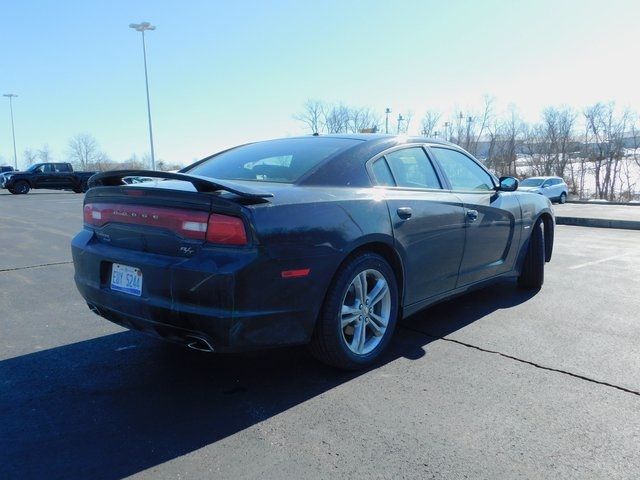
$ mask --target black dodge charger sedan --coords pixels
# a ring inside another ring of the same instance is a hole
[[[370,365],[387,347],[398,320],[437,302],[504,277],[516,277],[523,288],[541,288],[545,263],[551,258],[555,220],[547,197],[517,191],[518,181],[511,177],[497,178],[466,151],[451,144],[431,139],[375,135],[325,135],[272,140],[239,146],[203,159],[177,173],[126,171],[100,173],[91,178],[84,204],[84,228],[72,241],[76,285],[92,311],[118,324],[205,351],[229,351],[309,343],[312,354],[328,364],[351,369]],[[129,176],[151,176],[156,181],[126,186],[122,179]]]

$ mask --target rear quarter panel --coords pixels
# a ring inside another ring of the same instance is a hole
[[[243,277],[238,302],[242,296],[241,291],[252,292],[250,301],[276,309],[284,308],[300,312],[301,318],[296,319],[310,336],[328,287],[339,266],[354,249],[371,242],[380,242],[393,246],[393,237],[388,210],[385,200],[371,189],[308,187],[291,187],[290,191],[276,193],[274,201],[250,208],[251,222],[254,226],[260,260]],[[307,269],[311,270],[307,277],[282,279],[282,271]],[[240,309],[251,308],[247,306],[239,305]]]
[[[549,214],[552,220],[552,228],[555,229],[555,218],[550,199],[543,195],[516,191],[517,197],[521,205],[522,217],[522,236],[517,265],[518,271],[526,254],[533,226],[543,214]],[[547,255],[549,259],[550,255],[551,244]],[[550,238],[553,240],[553,231]]]

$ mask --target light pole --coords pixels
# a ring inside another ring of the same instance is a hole
[[[401,123],[404,119],[402,115],[403,114],[399,114],[397,120],[397,134],[400,134],[401,124]]]
[[[390,112],[391,114],[391,109],[386,107],[385,112],[386,117],[385,122],[385,133],[388,134],[389,132],[388,128],[389,116]]]
[[[146,29],[150,31],[155,30],[156,27],[147,22],[142,22],[138,24],[130,24],[129,27],[137,31],[142,33],[142,39],[143,53],[145,77],[146,93],[148,112],[148,119],[151,155],[151,166],[152,170],[155,170],[155,159],[153,139],[149,92],[148,77],[146,56],[145,33]]]
[[[18,95],[11,93],[7,93],[9,94],[3,94],[4,97],[9,97],[10,109],[11,120],[12,132],[13,141],[14,157],[14,165],[16,170],[18,169],[17,160],[17,154],[15,137],[14,116],[13,118],[12,100],[13,98],[18,96]]]

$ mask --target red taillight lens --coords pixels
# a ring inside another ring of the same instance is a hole
[[[248,243],[243,221],[239,218],[225,215],[160,207],[151,207],[136,205],[101,203],[85,204],[83,214],[85,224],[99,227],[111,222],[147,226],[168,229],[184,237],[225,245],[244,245]]]
[[[247,240],[246,232],[243,221],[240,218],[218,214],[210,214],[206,236],[206,241],[213,243],[229,245],[247,245]]]

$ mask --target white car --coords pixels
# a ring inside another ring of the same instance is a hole
[[[556,201],[562,204],[566,202],[568,191],[568,187],[562,178],[553,176],[543,177],[531,177],[524,180],[519,183],[518,190],[528,192],[544,195],[552,201]]]

